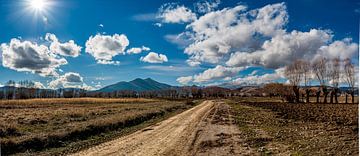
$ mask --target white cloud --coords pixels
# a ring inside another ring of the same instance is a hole
[[[79,73],[69,72],[68,72],[54,80],[49,83],[48,86],[53,89],[60,88],[79,88],[87,90],[93,90],[93,87],[89,86],[85,83],[84,84],[83,78]]]
[[[120,65],[120,61],[116,61],[102,60],[98,60],[97,62],[98,64],[111,65]]]
[[[64,56],[68,56],[75,57],[79,56],[81,51],[82,47],[77,45],[73,40],[69,40],[69,41],[64,43],[60,43],[58,39],[54,34],[48,33],[47,33],[45,37],[45,41],[46,40],[50,42],[51,42],[50,47],[50,51],[56,54]]]
[[[196,11],[200,13],[207,13],[213,11],[216,7],[217,9],[218,5],[222,2],[219,0],[200,0],[200,1],[194,4]]]
[[[162,27],[162,23],[155,23],[154,26],[159,27],[159,28]]]
[[[265,41],[262,46],[262,49],[250,53],[248,52],[238,52],[234,53],[226,63],[227,65],[232,66],[255,65],[261,65],[268,68],[278,68],[286,65],[298,59],[312,59],[317,52],[319,48],[329,42],[332,38],[332,34],[328,31],[315,29],[311,29],[309,32],[305,32],[293,31],[291,33],[278,35],[275,36],[270,40]]]
[[[143,51],[150,51],[150,48],[148,47],[143,46],[141,47],[135,47],[127,50],[126,52],[129,54],[138,54],[142,52]]]
[[[332,43],[328,45],[321,46],[318,51],[317,54],[317,56],[321,56],[329,58],[336,58],[338,57],[342,59],[351,58],[358,52],[358,44],[354,43],[353,43],[351,38],[346,38],[340,41],[335,41]]]
[[[164,37],[167,41],[172,43],[178,45],[179,48],[185,48],[190,45],[193,41],[193,39],[191,38],[193,38],[191,33],[185,32],[184,33],[176,34],[169,34],[164,36]]]
[[[45,89],[46,87],[40,82],[35,81],[34,84],[34,88]]]
[[[29,41],[21,41],[15,38],[11,40],[9,44],[2,43],[1,46],[0,51],[2,51],[2,62],[3,66],[17,71],[26,72],[36,73],[42,76],[56,76],[58,75],[56,71],[57,68],[68,63],[65,58],[60,58],[50,51],[48,47],[43,45],[38,45],[37,43],[33,43]]]
[[[177,5],[173,3],[169,3],[164,5],[159,9],[159,12],[157,16],[157,18],[161,19],[163,23],[184,23],[191,22],[195,20],[196,20],[196,14],[194,13],[188,8],[182,5],[182,6]]]
[[[255,70],[253,71],[249,74],[249,75],[253,76],[257,74],[258,74],[259,70]]]
[[[230,78],[237,75],[240,71],[245,69],[245,67],[226,67],[219,65],[218,65],[214,68],[212,68],[208,69],[201,73],[193,76],[179,77],[177,80],[178,82],[183,84],[187,84],[192,81],[192,82],[197,83],[205,83],[217,80],[225,79],[226,80],[232,79]]]
[[[128,38],[124,35],[114,34],[113,36],[107,35],[102,35],[98,34],[94,36],[90,36],[86,43],[86,47],[85,51],[93,56],[98,62],[99,63],[104,63],[108,64],[113,62],[112,59],[115,56],[121,54],[125,54],[125,52],[124,51],[129,44],[129,42]]]
[[[263,67],[277,70],[281,69],[288,64],[298,59],[302,59],[311,60],[319,56],[324,56],[330,58],[338,57],[343,58],[353,57],[358,52],[358,44],[352,42],[352,38],[346,38],[342,40],[333,41],[333,34],[331,30],[311,29],[308,31],[286,30],[286,26],[288,22],[288,15],[285,3],[269,4],[257,9],[247,10],[247,6],[242,5],[215,11],[204,11],[206,13],[187,25],[184,32],[177,35],[169,35],[165,38],[170,42],[180,44],[184,43],[182,40],[189,42],[184,44],[185,48],[184,53],[189,56],[187,63],[191,66],[198,66],[211,64],[225,68],[231,68],[253,66]],[[248,78],[239,78],[235,80],[230,80],[241,75],[235,74],[232,76],[224,76],[220,73],[212,78],[205,78],[210,76],[205,76],[205,72],[192,77],[194,82],[202,83],[215,80],[236,82],[240,83],[248,81],[258,84],[268,81],[278,79],[280,75],[274,74],[265,74],[260,76],[255,73],[250,74]],[[218,73],[209,69],[210,73]],[[259,79],[259,81],[254,80]]]
[[[28,83],[21,83],[25,81],[19,81],[21,82],[15,82],[11,84],[5,84],[8,86],[22,87],[27,88],[35,88],[42,89],[46,89],[46,88],[41,82],[35,81],[26,81]],[[0,87],[4,86],[0,84]]]
[[[154,52],[153,52],[148,53],[145,57],[141,57],[140,60],[141,61],[151,63],[159,63],[168,62],[168,59],[166,55],[160,54]]]
[[[261,75],[252,75],[240,78],[238,78],[230,82],[230,84],[235,85],[259,85],[274,82],[279,80],[283,78],[284,78],[283,71],[284,73],[284,68],[276,69],[274,73],[269,73]]]
[[[193,81],[193,76],[188,76],[184,77],[180,77],[175,80],[180,83],[185,85],[188,84],[192,81]]]
[[[201,63],[201,62],[194,59],[189,59],[185,62],[187,62],[189,66],[195,67],[200,65]]]
[[[185,49],[185,53],[190,56],[190,62],[204,62],[216,64],[229,57],[231,53],[238,51],[250,51],[260,49],[261,45],[260,38],[264,38],[271,37],[277,34],[284,33],[283,27],[287,22],[288,16],[286,11],[286,7],[284,3],[280,3],[272,5],[268,5],[262,8],[248,11],[246,12],[247,7],[242,5],[231,8],[226,8],[222,10],[210,12],[202,16],[187,26],[188,32],[193,34],[193,38],[194,42]]]
[[[226,67],[219,65],[218,65],[214,68],[208,69],[203,72],[199,74],[194,76],[194,82],[199,83],[211,81],[222,79],[227,77],[231,77],[237,75],[239,72],[240,71],[244,69],[244,67]]]
[[[259,85],[268,83],[273,82],[279,79],[280,77],[275,73],[271,74],[258,75],[254,75],[236,79],[231,82],[232,85]]]

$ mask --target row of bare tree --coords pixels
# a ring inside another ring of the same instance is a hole
[[[306,98],[305,102],[310,102],[310,88],[312,82],[317,81],[320,86],[316,93],[316,102],[319,104],[321,92],[324,98],[323,103],[327,103],[327,98],[330,93],[330,103],[339,103],[338,99],[338,95],[340,91],[339,86],[341,82],[346,83],[350,89],[346,92],[346,104],[347,102],[347,96],[349,93],[352,97],[352,103],[354,103],[354,97],[356,81],[356,73],[354,64],[352,63],[350,59],[341,60],[340,58],[337,58],[329,60],[324,57],[320,57],[311,62],[306,60],[296,60],[291,64],[285,67],[284,75],[288,80],[291,86],[292,86],[292,90],[295,95],[295,102],[300,102],[300,86],[302,85],[305,90],[306,94]]]

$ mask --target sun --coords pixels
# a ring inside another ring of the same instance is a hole
[[[31,8],[35,10],[40,11],[44,10],[47,4],[47,1],[45,0],[29,0],[29,4]]]

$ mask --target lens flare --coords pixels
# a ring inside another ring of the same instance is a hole
[[[29,2],[31,8],[35,10],[41,11],[45,9],[47,3],[46,0],[30,0],[30,4]]]

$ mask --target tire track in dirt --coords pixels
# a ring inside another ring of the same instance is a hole
[[[204,120],[199,123],[198,129],[201,133],[197,136],[193,142],[194,149],[190,155],[203,156],[214,155],[218,156],[237,155],[250,155],[251,149],[243,146],[242,143],[245,141],[240,136],[240,132],[234,120],[232,115],[230,106],[221,101],[216,101],[213,109],[208,117]]]
[[[73,154],[74,156],[79,155],[125,155],[191,155],[189,149],[192,140],[192,136],[194,136],[199,123],[203,120],[214,106],[215,101],[205,101],[199,105],[182,113],[168,119],[157,124],[136,132],[127,136],[122,137],[109,142],[104,143],[89,149]]]

